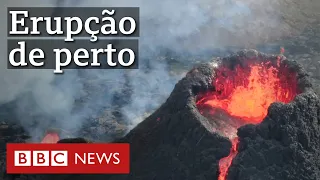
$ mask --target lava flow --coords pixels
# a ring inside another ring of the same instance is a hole
[[[231,165],[232,161],[237,154],[237,148],[238,142],[238,138],[234,138],[232,141],[232,147],[230,151],[230,153],[227,157],[223,158],[219,161],[219,170],[220,174],[219,175],[218,180],[225,180],[228,172],[228,170]]]
[[[213,83],[214,91],[209,92],[199,95],[197,102],[197,106],[201,113],[205,116],[204,111],[210,111],[209,114],[212,115],[223,110],[230,117],[220,121],[231,121],[228,119],[237,120],[236,125],[230,123],[227,127],[225,122],[219,129],[227,128],[231,129],[232,124],[235,132],[240,126],[247,124],[256,124],[261,122],[266,116],[268,111],[268,107],[274,102],[278,102],[289,103],[296,95],[296,84],[294,76],[288,72],[285,68],[279,68],[280,64],[274,65],[270,62],[256,62],[250,64],[245,68],[239,65],[234,69],[232,70],[228,68],[219,68],[216,72],[215,79]],[[232,147],[229,155],[219,161],[219,175],[218,180],[227,180],[228,170],[232,163],[232,161],[237,154],[237,149],[238,139],[236,136],[236,132],[233,133],[233,137],[226,133],[227,131],[221,129],[220,133],[232,141]],[[216,122],[220,120],[215,119]]]

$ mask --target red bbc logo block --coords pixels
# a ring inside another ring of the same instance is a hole
[[[67,157],[68,152],[66,151],[14,151],[14,166],[67,166],[68,164],[68,155]]]
[[[108,173],[125,174],[129,173],[130,168],[129,157],[129,144],[122,143],[106,144],[96,144],[82,143],[80,144],[7,144],[7,173],[38,174],[67,174],[71,173],[84,174],[106,174]]]

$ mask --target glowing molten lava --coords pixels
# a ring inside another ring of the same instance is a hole
[[[280,68],[280,64],[274,65],[270,62],[254,62],[244,67],[239,65],[232,70],[223,66],[216,71],[215,81],[213,83],[214,91],[199,95],[197,102],[197,106],[201,113],[205,116],[204,111],[210,111],[208,115],[213,115],[219,112],[224,111],[230,118],[219,120],[220,116],[216,116],[215,121],[237,121],[236,123],[226,123],[220,124],[220,132],[223,135],[231,139],[232,143],[232,147],[228,156],[220,160],[219,164],[220,172],[218,180],[226,180],[229,168],[233,159],[237,154],[237,149],[238,139],[236,136],[236,132],[231,133],[232,137],[226,131],[221,129],[232,129],[232,131],[236,131],[241,126],[247,124],[256,124],[261,122],[267,114],[268,108],[273,102],[279,102],[288,103],[296,96],[297,92],[295,75],[287,70],[284,66]]]
[[[287,103],[292,99],[291,97],[295,94],[280,86],[280,80],[278,77],[277,69],[273,67],[267,68],[262,64],[258,65],[252,65],[250,68],[251,71],[248,78],[245,79],[227,75],[225,78],[217,78],[215,83],[216,91],[218,93],[213,93],[207,96],[198,102],[203,105],[207,105],[215,108],[219,108],[223,109],[232,116],[241,118],[249,123],[258,123],[263,120],[267,113],[267,110],[271,103],[278,101]],[[242,76],[246,76],[246,72],[242,68],[237,68],[236,72],[237,72]]]
[[[57,143],[60,139],[59,135],[57,134],[59,133],[51,132],[49,134],[48,132],[42,140],[41,143]]]
[[[232,161],[236,155],[237,154],[237,150],[238,138],[236,138],[232,140],[232,149],[231,147],[230,153],[227,157],[223,158],[219,161],[219,170],[220,174],[219,175],[218,180],[225,180],[228,172],[228,170],[231,165]]]

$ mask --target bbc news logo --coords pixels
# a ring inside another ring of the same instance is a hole
[[[7,174],[14,174],[18,173],[27,174],[67,174],[71,173],[84,174],[106,174],[110,173],[115,174],[128,174],[130,170],[130,161],[129,163],[130,155],[129,144],[124,143],[102,144],[91,144],[87,143],[75,144],[64,144],[7,144]]]

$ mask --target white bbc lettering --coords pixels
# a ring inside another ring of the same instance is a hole
[[[51,151],[51,166],[68,166],[68,152],[66,151]]]
[[[14,165],[17,166],[68,166],[68,152],[66,151],[15,151],[14,154]]]
[[[49,158],[49,151],[33,151],[33,155],[32,153],[33,159],[33,166],[49,166],[50,162],[49,161],[50,156]]]
[[[14,151],[14,166],[31,166],[31,152],[29,151]]]

